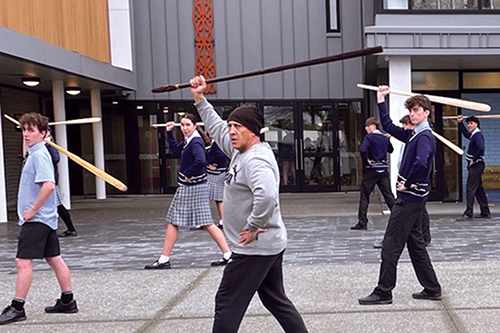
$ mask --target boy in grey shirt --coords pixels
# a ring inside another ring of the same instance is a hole
[[[0,316],[0,325],[26,320],[24,305],[33,277],[32,259],[40,259],[44,258],[54,271],[62,292],[61,298],[57,300],[55,305],[44,308],[47,313],[76,313],[78,309],[72,293],[70,271],[61,256],[57,233],[57,213],[55,193],[54,194],[55,180],[54,170],[51,158],[44,141],[49,131],[48,118],[36,113],[26,113],[20,119],[24,142],[28,148],[21,175],[18,196],[18,214],[21,230],[18,239],[18,249],[15,261],[17,273],[15,296],[10,305],[5,308]]]
[[[282,220],[279,204],[279,170],[273,153],[269,145],[260,141],[260,130],[263,126],[263,117],[261,112],[250,107],[243,106],[236,109],[230,114],[226,125],[203,95],[207,85],[202,75],[191,79],[191,91],[198,111],[208,131],[219,146],[231,160],[226,181],[224,200],[224,230],[233,253],[231,259],[226,267],[216,298],[213,332],[237,332],[245,312],[253,296],[257,291],[263,304],[276,318],[286,332],[308,332],[300,315],[285,293],[283,284],[282,267],[283,254],[287,244],[286,229]]]

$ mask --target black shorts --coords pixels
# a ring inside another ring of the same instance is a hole
[[[49,226],[39,222],[26,222],[21,226],[21,230],[18,239],[18,249],[16,258],[23,259],[41,259],[49,257],[60,256],[60,248],[56,230],[51,229]]]

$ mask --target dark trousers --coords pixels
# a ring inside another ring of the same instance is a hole
[[[308,332],[300,315],[290,300],[286,296],[283,283],[282,264],[283,252],[277,255],[265,256],[252,256],[233,253],[230,261],[224,270],[224,274],[216,296],[215,317],[213,328],[213,333],[232,333],[237,332],[247,308],[256,291],[263,304],[275,317],[286,332]]]
[[[390,295],[396,284],[397,264],[406,243],[409,255],[418,280],[423,287],[428,291],[432,293],[441,293],[441,287],[438,281],[425,246],[422,235],[422,212],[425,203],[419,203],[404,201],[398,198],[392,210],[383,241],[383,246],[381,254],[382,260],[380,270],[379,282],[375,292],[381,294]]]
[[[422,232],[424,243],[429,243],[431,242],[430,225],[430,220],[428,212],[426,208],[425,204],[424,204],[422,212]]]
[[[476,198],[480,207],[480,211],[481,215],[490,215],[490,210],[489,210],[487,197],[484,189],[482,185],[482,173],[484,172],[485,166],[484,162],[479,162],[481,163],[473,164],[468,170],[468,175],[466,184],[467,194],[467,205],[464,214],[468,216],[473,216],[473,212],[474,198]]]
[[[380,173],[373,170],[368,169],[364,171],[361,185],[359,206],[358,213],[358,222],[365,225],[368,223],[367,213],[369,204],[369,197],[375,186],[377,184],[381,192],[388,207],[392,210],[395,201],[394,196],[391,190],[389,172],[387,171]]]

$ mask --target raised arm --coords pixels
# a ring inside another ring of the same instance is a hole
[[[191,86],[191,93],[195,102],[195,106],[201,118],[205,125],[206,130],[215,141],[219,147],[227,156],[232,157],[234,152],[234,149],[231,144],[227,126],[217,113],[211,104],[205,99],[204,92],[207,86],[203,76],[196,76],[190,80]]]
[[[394,125],[388,113],[387,107],[385,101],[385,96],[390,93],[390,88],[386,86],[380,86],[377,92],[377,100],[378,104],[377,104],[382,125],[383,129],[397,139],[405,143],[407,139],[410,136],[412,131],[408,130],[408,131],[398,126]]]

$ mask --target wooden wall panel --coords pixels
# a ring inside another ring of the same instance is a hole
[[[76,1],[60,0],[0,0],[0,25],[27,35],[40,39],[68,50],[77,52],[88,57],[105,62],[110,63],[111,59],[109,29],[108,9],[107,0],[80,0]]]

